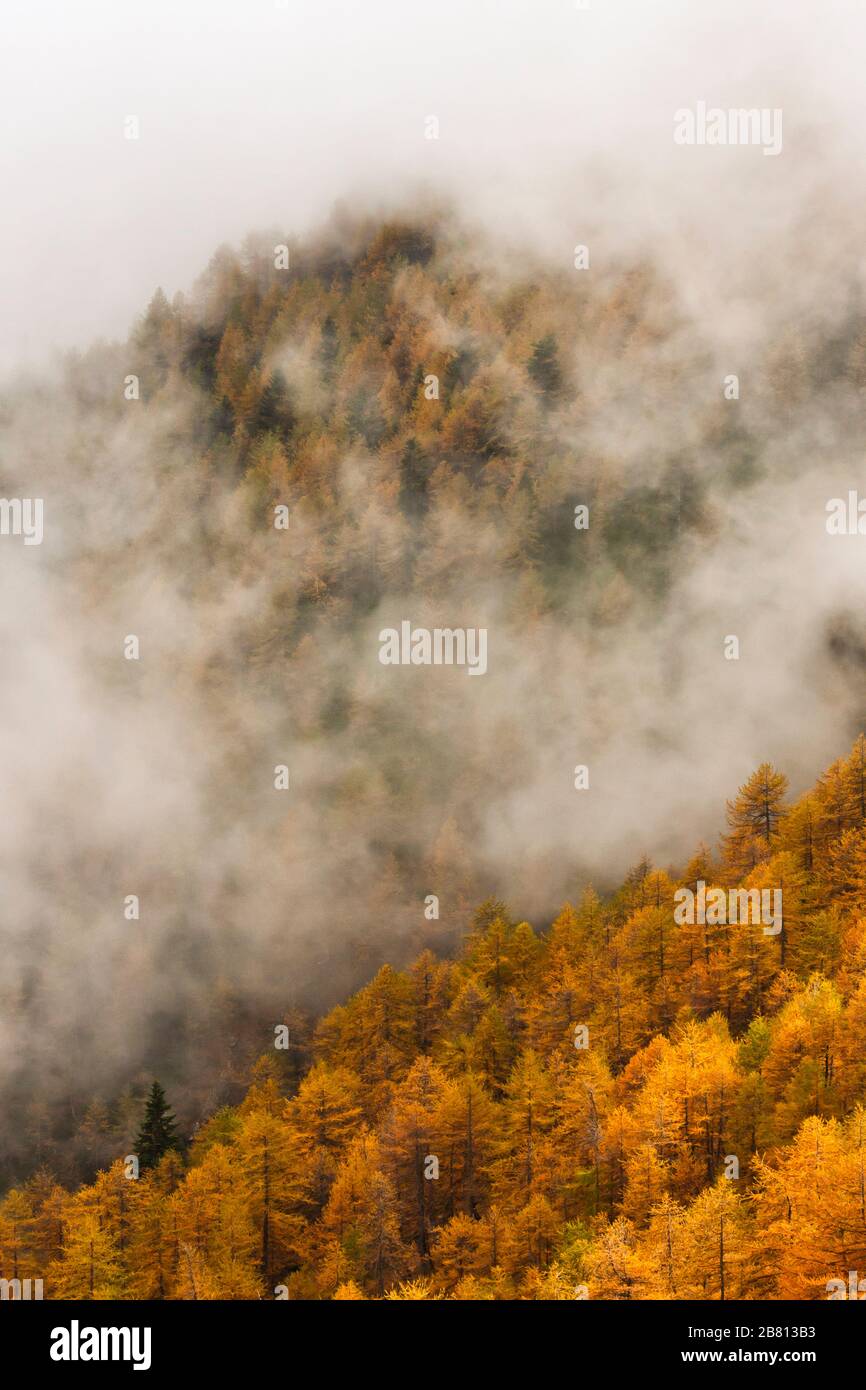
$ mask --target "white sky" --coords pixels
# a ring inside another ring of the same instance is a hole
[[[273,0],[3,0],[0,16],[0,178],[5,212],[0,225],[0,367],[39,358],[54,345],[85,344],[97,335],[123,335],[159,283],[170,293],[188,287],[218,245],[270,224],[300,231],[353,189],[387,200],[408,180],[457,185],[512,231],[545,222],[549,190],[576,185],[587,159],[615,179],[623,168],[669,177],[682,205],[706,203],[671,135],[673,110],[697,102],[784,107],[787,159],[803,112],[841,139],[852,174],[862,175],[864,18],[856,0],[740,0],[722,5],[703,0],[591,0],[593,10],[582,13],[572,0],[440,0],[421,5],[402,0],[290,0],[284,9]],[[431,113],[442,122],[439,142],[423,140],[423,121]],[[140,141],[123,139],[123,119],[133,113],[141,119]],[[649,195],[634,186],[635,212],[644,213]],[[767,188],[782,176],[765,172]]]

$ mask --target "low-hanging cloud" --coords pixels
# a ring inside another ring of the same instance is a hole
[[[172,254],[152,256],[130,276],[141,306],[157,279],[186,286],[220,240],[277,219],[293,242],[358,256],[381,218],[395,215],[435,228],[434,276],[460,275],[476,310],[471,324],[408,269],[391,288],[425,323],[430,353],[475,348],[506,447],[541,439],[526,480],[496,508],[479,507],[470,482],[435,474],[424,518],[400,511],[389,450],[334,443],[321,459],[331,511],[317,511],[286,464],[291,526],[276,532],[261,493],[201,431],[212,402],[187,373],[150,398],[124,403],[121,383],[137,366],[134,344],[106,343],[54,366],[6,376],[0,442],[3,496],[44,498],[44,544],[0,537],[1,743],[7,810],[0,829],[4,900],[0,1085],[15,1116],[22,1096],[110,1095],[145,1068],[165,1067],[202,1105],[221,1093],[200,1062],[223,1022],[213,1000],[231,994],[267,1029],[289,1005],[332,1002],[381,960],[457,939],[474,899],[490,891],[539,920],[588,882],[611,887],[638,856],[680,863],[701,837],[714,841],[724,800],[760,760],[774,760],[803,788],[864,726],[861,538],[828,536],[825,506],[862,477],[863,283],[857,240],[863,201],[849,186],[854,91],[822,95],[790,32],[784,71],[755,60],[727,73],[704,45],[696,70],[659,44],[640,96],[629,85],[636,54],[613,41],[616,14],[598,1],[596,14],[543,6],[532,33],[546,37],[529,89],[549,65],[551,109],[507,110],[512,150],[488,108],[474,118],[451,82],[409,96],[396,81],[388,112],[399,155],[380,156],[365,123],[361,173],[340,156],[308,182],[288,170],[277,193],[264,198],[261,151],[229,217],[208,172],[209,243],[199,221],[194,245],[166,204],[147,213]],[[785,148],[770,161],[757,149],[677,148],[673,111],[702,98],[785,110]],[[530,284],[548,288],[537,331],[554,326],[568,397],[544,414],[492,308]],[[379,632],[406,622],[487,629],[487,671],[471,681],[463,669],[380,665]],[[286,325],[265,364],[282,372],[298,411],[322,410],[321,323]],[[594,43],[624,90],[619,104],[594,84],[598,129],[585,91],[582,124],[563,136],[565,71],[549,46],[566,32],[583,71]],[[92,265],[80,301],[63,291],[60,340],[118,331],[132,300],[109,278],[102,308]],[[339,563],[370,596],[361,610],[330,588],[336,515],[341,524]],[[533,546],[539,517],[558,534],[561,557],[547,570]],[[350,194],[324,230],[296,239],[322,204]],[[268,12],[245,38],[244,71],[276,19]],[[188,101],[179,87],[155,123],[164,136]],[[516,7],[484,7],[487,25],[524,25]],[[425,148],[422,117],[442,105],[438,148]],[[184,313],[208,328],[206,295],[193,295]],[[426,894],[440,895],[443,920],[432,927],[423,912]],[[676,8],[661,9],[661,33],[683,35]],[[476,66],[478,101],[501,86]],[[575,243],[590,247],[590,270],[573,269]],[[591,507],[586,532],[570,521],[578,503]],[[590,790],[574,789],[577,764],[589,766]],[[274,789],[274,768],[289,767],[289,791]],[[140,639],[140,660],[123,657],[128,634]],[[723,380],[738,376],[739,399],[724,400]],[[723,656],[728,634],[739,638],[739,661]],[[140,917],[123,914],[128,894],[139,898]],[[239,146],[227,144],[228,168],[239,169]],[[367,398],[382,385],[367,364]],[[780,36],[765,16],[760,42]],[[26,356],[7,340],[7,363]]]

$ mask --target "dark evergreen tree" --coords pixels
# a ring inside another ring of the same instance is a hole
[[[472,380],[479,366],[479,360],[478,353],[471,347],[461,347],[448,361],[443,380],[443,391],[446,399],[450,398],[455,391],[467,387]]]
[[[255,425],[256,432],[261,433],[269,432],[279,435],[289,435],[294,428],[296,421],[291,395],[285,378],[281,372],[275,371],[271,376],[262,394],[258,409]]]
[[[336,325],[333,318],[329,314],[323,323],[319,353],[323,378],[328,384],[332,383],[335,375],[337,358],[339,351],[339,339]]]
[[[528,372],[536,388],[544,397],[551,400],[559,394],[562,388],[562,376],[558,356],[558,350],[555,337],[551,332],[534,344],[528,363]]]
[[[172,1150],[179,1150],[180,1144],[174,1115],[170,1112],[164,1090],[158,1082],[154,1081],[147,1102],[144,1119],[136,1143],[136,1152],[141,1170],[155,1167],[164,1154]]]
[[[399,504],[404,515],[413,519],[424,515],[429,507],[428,490],[428,480],[432,467],[430,461],[413,436],[407,441],[400,460],[400,483]]]

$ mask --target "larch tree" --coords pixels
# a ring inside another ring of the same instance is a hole
[[[431,1229],[438,1224],[443,1205],[439,1173],[439,1154],[441,1149],[436,1124],[436,1114],[447,1085],[447,1078],[443,1070],[425,1056],[420,1056],[397,1089],[391,1109],[383,1128],[383,1144],[394,1166],[403,1232],[415,1242],[424,1272],[430,1272]]]
[[[727,803],[727,818],[730,829],[724,841],[726,866],[733,875],[740,875],[751,870],[759,860],[769,854],[776,840],[778,828],[784,809],[784,799],[788,784],[788,778],[768,763],[762,763],[739,789],[736,797]]]
[[[115,1239],[101,1223],[98,1213],[89,1206],[73,1201],[67,1211],[62,1257],[49,1266],[45,1283],[57,1299],[105,1301],[125,1297],[125,1284],[121,1260]]]

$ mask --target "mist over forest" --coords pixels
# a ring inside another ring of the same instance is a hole
[[[8,211],[0,234],[0,1296],[70,1300],[808,1300],[857,1296],[866,1262],[866,519],[863,13],[857,4],[603,0],[441,0],[434,10],[330,0],[185,0],[185,5],[7,0],[0,22],[0,169]]]
[[[756,763],[770,756],[801,786],[863,725],[863,579],[854,542],[826,535],[826,499],[847,493],[860,454],[859,394],[866,382],[866,324],[857,274],[806,320],[770,287],[750,307],[758,328],[734,362],[653,255],[593,257],[588,269],[558,266],[536,248],[500,247],[453,205],[428,196],[386,212],[342,207],[307,241],[277,228],[219,250],[189,294],[155,292],[125,343],[102,343],[7,383],[2,398],[3,495],[44,497],[44,545],[3,544],[5,670],[2,688],[3,765],[15,809],[0,829],[7,911],[2,970],[6,1172],[70,1139],[94,1099],[109,1105],[153,1071],[175,1084],[185,1120],[228,1097],[287,1009],[319,1011],[365,980],[381,962],[460,944],[473,907],[492,892],[529,920],[549,920],[590,883],[608,890],[641,858],[667,866],[720,833],[719,807]],[[380,631],[403,623],[488,629],[488,671],[476,681],[459,668],[387,667],[378,662]],[[802,265],[802,244],[794,231],[773,260]],[[591,796],[574,791],[577,765],[589,768]],[[724,660],[727,635],[739,637],[741,661]],[[740,398],[726,400],[724,380],[736,369]],[[128,636],[139,638],[139,660],[124,659]],[[424,914],[427,894],[439,897],[439,919]],[[289,790],[275,790],[277,767],[288,768]],[[139,897],[138,920],[124,913],[129,894]]]

